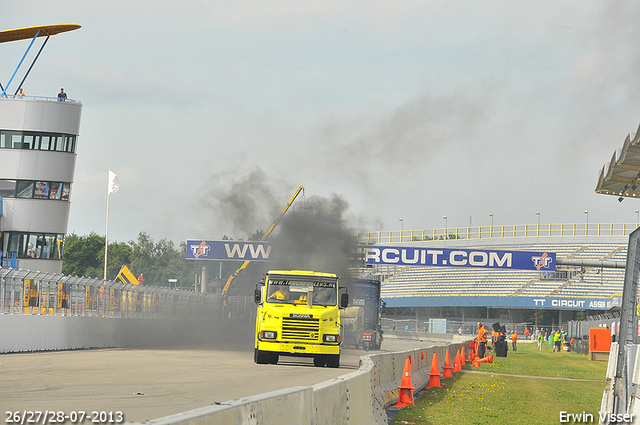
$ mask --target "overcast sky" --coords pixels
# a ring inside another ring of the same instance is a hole
[[[585,222],[587,209],[589,222],[635,223],[639,201],[594,193],[599,171],[640,123],[640,10],[635,1],[488,1],[243,1],[169,1],[113,0],[108,2],[29,0],[3,3],[0,30],[49,24],[81,24],[81,29],[51,37],[24,87],[26,95],[55,96],[61,88],[84,104],[68,231],[82,235],[93,231],[104,236],[108,167],[118,175],[121,189],[111,197],[109,239],[128,242],[144,230],[157,240],[218,239],[225,234],[238,239],[269,225],[300,185],[306,186],[306,197],[343,198],[357,230],[388,230],[411,229],[443,227],[446,214],[448,227],[491,224],[490,212],[496,225],[536,223],[539,210],[542,223]],[[29,41],[1,44],[0,80],[5,86]]]

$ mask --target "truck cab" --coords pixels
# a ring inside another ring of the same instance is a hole
[[[339,308],[345,308],[348,303],[348,295],[343,293],[338,304],[339,293],[338,278],[335,274],[300,270],[276,270],[267,272],[264,279],[257,285],[255,292],[255,301],[258,305],[256,319],[254,353],[254,361],[259,364],[276,364],[281,356],[312,357],[316,367],[340,367],[340,348],[342,340]]]

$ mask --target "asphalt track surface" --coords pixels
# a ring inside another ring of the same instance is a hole
[[[244,343],[228,344],[220,345],[199,345],[186,347],[151,349],[106,349],[8,354],[0,355],[0,405],[4,423],[8,423],[8,412],[45,411],[63,412],[67,415],[72,412],[122,412],[125,421],[141,422],[222,402],[290,387],[313,385],[357,370],[360,356],[366,354],[364,350],[344,349],[341,358],[341,367],[337,369],[313,367],[312,359],[282,357],[277,365],[256,365],[253,360],[253,347]],[[426,342],[391,339],[383,342],[381,352],[400,351],[434,344]]]

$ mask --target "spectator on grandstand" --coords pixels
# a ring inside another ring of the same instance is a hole
[[[511,334],[512,348],[512,349],[514,352],[517,351],[517,344],[516,346],[517,340],[517,334],[514,330]]]
[[[542,351],[542,345],[544,337],[542,333],[543,332],[539,332],[537,338],[537,347],[538,351]]]
[[[458,335],[462,335],[462,327],[460,326],[458,330]]]
[[[476,339],[479,345],[478,352],[478,354],[481,359],[484,358],[486,350],[487,342],[487,336],[488,332],[487,331],[484,327],[481,322],[477,322],[478,332],[477,337]]]
[[[392,328],[392,330],[394,330],[395,332],[396,328],[396,324],[394,321]]]
[[[529,339],[529,328],[527,328],[525,327],[524,333],[525,339],[529,340],[527,339]]]
[[[409,323],[405,324],[405,331],[408,331],[409,329],[409,325],[407,324]]]

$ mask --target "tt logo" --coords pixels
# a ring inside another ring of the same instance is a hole
[[[548,268],[550,263],[553,259],[549,257],[547,253],[544,253],[540,256],[535,256],[531,257],[532,260],[536,269],[539,270],[542,268]]]
[[[208,245],[203,241],[198,245],[191,245],[190,247],[195,258],[197,259],[201,256],[206,256],[209,250],[210,250],[210,246]]]

